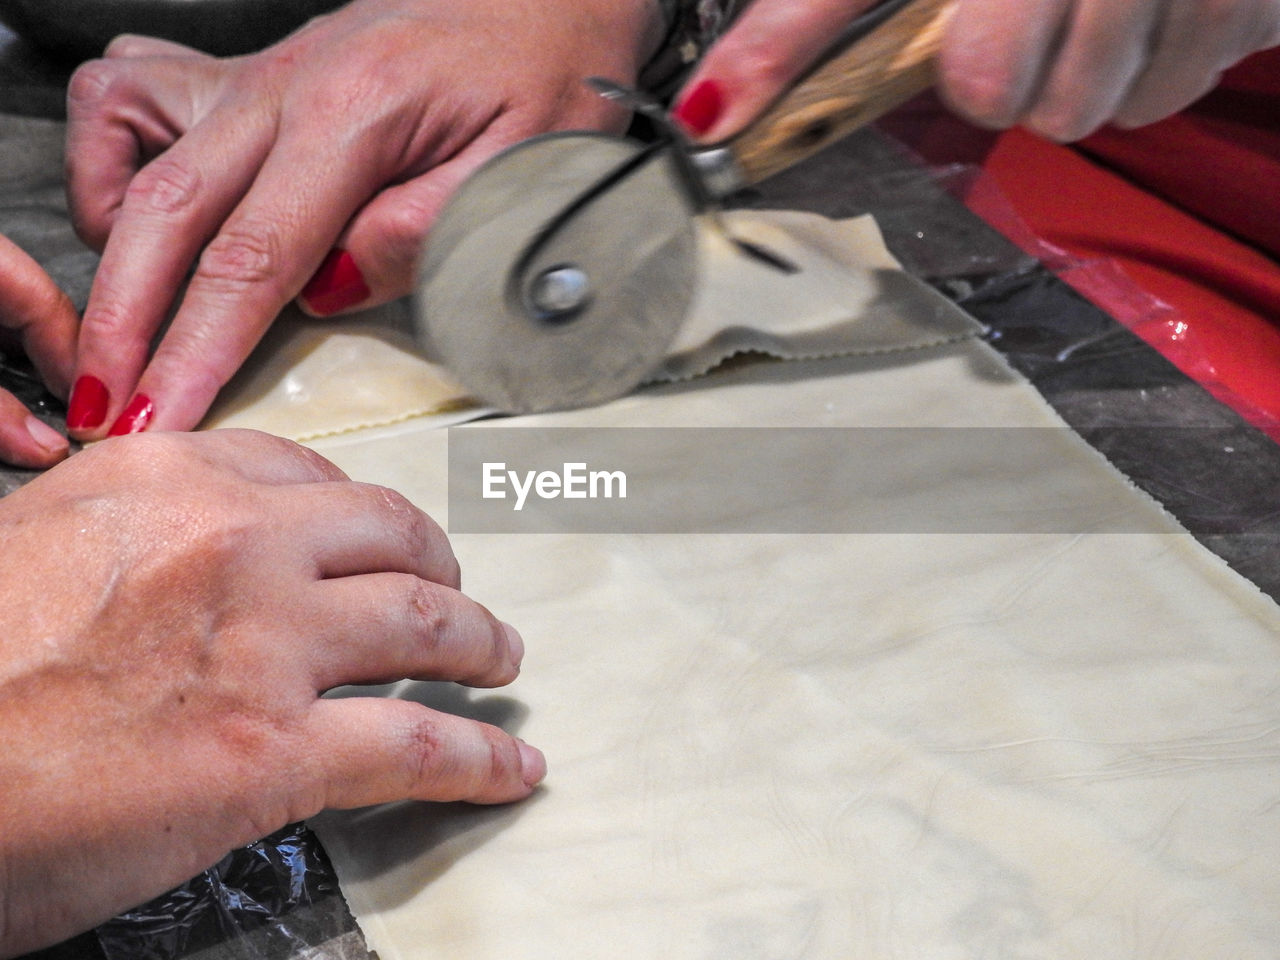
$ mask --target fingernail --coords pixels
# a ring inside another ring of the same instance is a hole
[[[353,306],[367,299],[371,292],[349,251],[334,249],[326,257],[315,274],[301,292],[300,297],[307,307],[316,314],[329,315]]]
[[[41,448],[50,453],[63,451],[68,445],[66,438],[56,430],[36,417],[28,414],[25,425],[27,430],[32,438]]]
[[[524,654],[524,644],[521,636],[517,630],[509,624],[502,622],[502,626],[505,632],[509,648],[511,661],[514,666],[519,667],[522,662]]]
[[[521,740],[517,739],[521,761],[521,780],[527,786],[532,787],[545,777],[547,770],[546,760],[542,752]]]
[[[101,425],[105,418],[110,399],[108,390],[98,378],[88,375],[82,375],[74,384],[68,405],[67,420],[68,428],[74,430],[95,428]]]
[[[714,80],[707,79],[700,82],[682,98],[672,113],[672,117],[694,136],[699,136],[707,132],[720,117],[723,107],[723,99],[720,87]]]
[[[148,397],[142,394],[136,394],[130,401],[108,431],[108,435],[113,437],[142,432],[152,420],[154,413],[154,405]]]

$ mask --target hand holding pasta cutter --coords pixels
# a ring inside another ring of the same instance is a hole
[[[445,207],[432,230],[421,267],[415,312],[419,340],[482,402],[505,412],[532,412],[595,405],[628,393],[658,366],[688,312],[697,283],[697,215],[704,215],[712,229],[725,230],[715,212],[725,196],[793,165],[932,85],[933,59],[955,0],[885,0],[851,24],[824,61],[742,134],[710,149],[695,149],[658,104],[604,79],[589,80],[599,92],[651,117],[661,134],[652,144],[591,132],[555,133],[529,139],[492,158],[472,175]],[[729,236],[739,250],[784,272],[795,268],[768,251]]]

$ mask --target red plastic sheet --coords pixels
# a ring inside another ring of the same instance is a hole
[[[1280,49],[1253,56],[1226,75],[1220,87],[1176,117],[1136,131],[1105,130],[1076,147],[1057,145],[1016,129],[997,136],[964,127],[931,99],[920,100],[889,121],[890,131],[933,163],[974,162],[983,172],[965,198],[971,208],[1051,266],[1067,282],[1143,338],[1222,401],[1280,441]]]

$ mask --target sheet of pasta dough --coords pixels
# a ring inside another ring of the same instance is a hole
[[[884,958],[1095,958],[1181,960],[1274,958],[1280,924],[1280,610],[1191,539],[1082,443],[1068,450],[1101,502],[1125,497],[1157,533],[1055,535],[455,535],[466,590],[522,629],[528,649],[523,676],[506,691],[466,691],[447,685],[402,685],[391,691],[504,725],[547,751],[547,783],[531,801],[503,808],[411,804],[324,815],[316,823],[356,917],[382,960],[740,960]],[[889,357],[747,366],[692,385],[651,389],[603,408],[519,420],[534,425],[1058,426],[1042,399],[982,343],[972,341]],[[409,425],[315,444],[356,478],[392,485],[445,519],[446,433]],[[999,483],[1031,491],[1060,465],[1029,457],[1010,462]],[[919,484],[949,497],[947,454],[919,450]]]

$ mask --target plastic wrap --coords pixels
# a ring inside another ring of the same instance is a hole
[[[331,864],[312,833],[301,825],[294,825],[263,840],[229,853],[216,865],[176,889],[99,927],[96,934],[106,960],[163,960],[194,955],[216,946],[218,956],[258,960],[306,955],[341,959],[368,956],[342,899]]]

